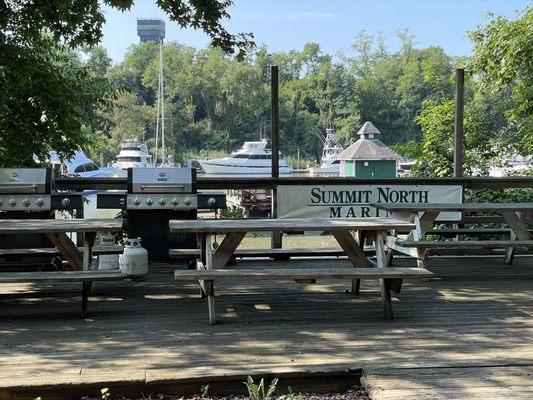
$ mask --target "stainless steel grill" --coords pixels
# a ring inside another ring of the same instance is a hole
[[[137,209],[186,210],[197,209],[198,204],[196,192],[196,170],[189,168],[133,168],[128,170],[128,192],[127,196],[126,209]]]
[[[109,192],[97,194],[97,208],[121,209],[126,211],[126,231],[129,237],[141,237],[143,246],[148,250],[149,259],[161,261],[169,259],[169,249],[180,248],[196,248],[196,236],[192,234],[183,234],[169,233],[169,219],[197,219],[197,209],[217,209],[226,207],[226,198],[224,193],[197,193],[196,169],[190,168],[130,168],[128,171],[127,192]]]
[[[63,210],[81,208],[83,203],[81,194],[77,193],[57,193],[52,191],[53,180],[51,168],[0,168],[0,211],[5,212],[36,211],[40,211]]]

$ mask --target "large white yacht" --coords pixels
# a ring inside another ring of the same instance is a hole
[[[146,144],[142,143],[134,138],[121,143],[121,148],[120,152],[111,166],[118,169],[137,168],[146,168],[153,167],[152,155],[149,154]]]
[[[321,162],[320,167],[312,167],[308,169],[311,176],[338,176],[340,172],[340,160],[338,160],[338,156],[344,149],[337,141],[334,133],[333,128],[326,128],[326,135],[324,139],[320,139],[324,141],[323,153],[322,151]]]
[[[240,150],[231,153],[228,157],[213,159],[198,160],[203,169],[206,174],[217,175],[233,175],[237,174],[252,175],[271,175],[271,152],[266,149],[267,143],[266,138],[259,141],[246,141]],[[280,175],[287,175],[292,173],[292,168],[283,159],[279,159],[279,171]]]

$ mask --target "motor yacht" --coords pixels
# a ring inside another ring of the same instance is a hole
[[[227,157],[216,159],[197,160],[206,174],[215,175],[233,175],[237,174],[242,175],[271,175],[271,152],[266,149],[267,143],[266,138],[259,141],[248,141],[243,144],[242,148],[232,153]],[[287,175],[292,173],[292,168],[283,159],[279,159],[279,175]]]
[[[152,155],[148,154],[147,145],[135,139],[130,139],[121,143],[121,149],[114,162],[110,165],[118,169],[139,168],[146,168],[153,167]]]

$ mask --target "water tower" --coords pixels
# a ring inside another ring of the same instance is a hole
[[[165,24],[164,20],[160,19],[137,19],[137,34],[139,37],[141,43],[149,41],[154,41],[158,44],[162,43],[165,36]]]

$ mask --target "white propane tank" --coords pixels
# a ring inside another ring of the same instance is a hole
[[[143,278],[148,272],[148,251],[141,246],[141,238],[134,239],[130,238],[126,240],[123,253],[119,258],[119,263],[121,272],[128,275],[133,278]]]

